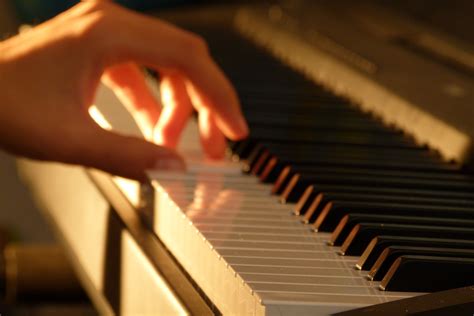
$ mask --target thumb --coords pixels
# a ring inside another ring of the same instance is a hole
[[[185,164],[183,160],[174,150],[159,146],[140,138],[122,135],[103,129],[99,127],[95,127],[88,130],[82,140],[85,145],[80,147],[85,148],[77,156],[78,160],[76,163],[103,170],[112,174],[141,181],[146,181],[145,171],[149,169],[185,170]]]

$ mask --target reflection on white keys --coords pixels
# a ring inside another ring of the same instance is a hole
[[[194,124],[189,124],[180,150],[186,159],[188,167],[187,173],[177,173],[162,171],[152,171],[148,173],[155,189],[155,203],[154,212],[145,216],[157,234],[189,274],[224,315],[315,315],[331,313],[415,295],[414,293],[395,293],[378,291],[378,282],[370,282],[363,278],[363,273],[354,269],[357,258],[336,255],[337,248],[327,246],[328,233],[313,233],[295,217],[291,215],[292,206],[279,204],[276,198],[270,195],[268,186],[258,182],[256,178],[242,175],[238,164],[229,161],[217,162],[206,160],[200,151]]]

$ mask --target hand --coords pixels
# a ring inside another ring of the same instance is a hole
[[[173,149],[193,107],[198,110],[201,140],[205,150],[213,158],[222,157],[225,147],[225,136],[236,141],[248,135],[248,129],[241,112],[236,94],[230,83],[208,54],[205,42],[197,36],[159,20],[132,12],[110,2],[85,1],[51,20],[25,33],[0,43],[0,146],[16,154],[43,160],[51,160],[94,167],[122,176],[140,180],[144,180],[144,170],[151,168],[159,161],[158,166],[172,168],[183,168],[183,162]],[[93,102],[96,89],[101,79],[116,91],[128,109],[145,124],[155,131],[155,138],[161,146],[136,138],[117,134],[100,128],[88,115],[88,108]],[[161,111],[147,87],[138,65],[150,67],[160,72],[164,107]]]

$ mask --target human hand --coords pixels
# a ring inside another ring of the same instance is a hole
[[[0,43],[0,146],[16,154],[43,160],[51,160],[88,166],[104,170],[114,174],[140,180],[144,180],[144,171],[157,164],[164,168],[183,168],[183,162],[173,149],[193,107],[198,111],[202,144],[208,155],[215,158],[222,157],[225,149],[225,137],[236,140],[245,137],[249,132],[241,112],[235,91],[221,71],[212,60],[202,39],[191,33],[179,29],[165,22],[132,12],[109,2],[85,1],[53,19],[25,33]],[[100,128],[88,115],[88,108],[93,102],[97,87],[101,79],[115,90],[128,109],[155,133],[154,137],[159,146],[145,140],[113,133]],[[150,67],[160,72],[164,107],[162,111],[148,89],[138,65]]]

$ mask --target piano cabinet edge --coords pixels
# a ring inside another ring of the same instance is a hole
[[[100,172],[88,171],[80,167],[18,159],[17,166],[20,177],[30,191],[42,214],[46,219],[65,250],[78,277],[100,315],[141,313],[146,314],[179,315],[193,314],[214,315],[212,311],[197,293],[193,293],[196,289],[187,289],[189,296],[183,300],[178,297],[169,278],[164,278],[159,268],[159,262],[150,257],[150,248],[156,253],[159,244],[151,242],[151,233],[142,230],[140,238],[147,240],[146,251],[137,239],[137,225],[130,231],[128,224],[120,214],[112,209],[92,179],[100,179],[111,182],[113,178]],[[173,271],[168,262],[166,269],[168,273]],[[181,294],[186,284],[179,283]],[[174,273],[178,276],[179,268],[175,267]]]

